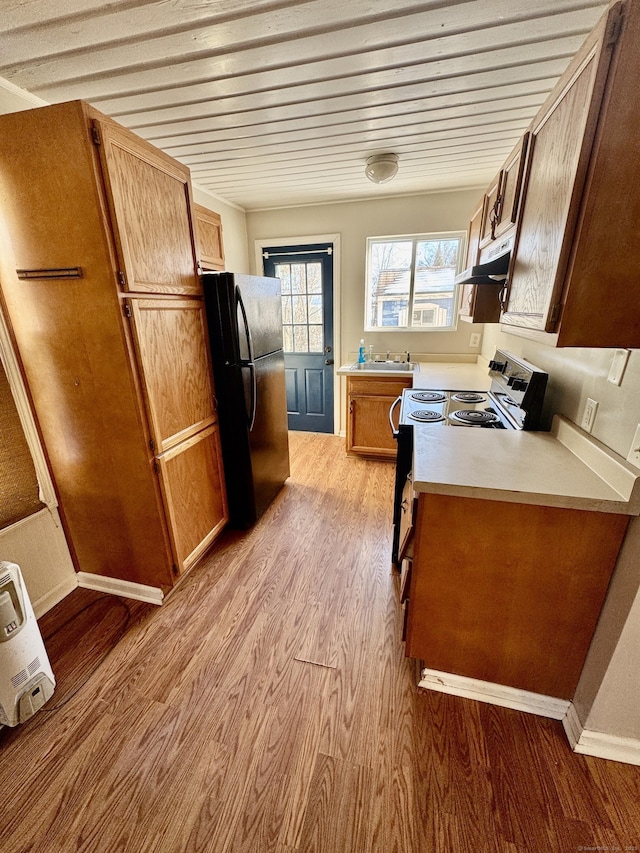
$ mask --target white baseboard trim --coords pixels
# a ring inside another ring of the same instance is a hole
[[[35,616],[38,619],[63,600],[68,595],[78,587],[77,577],[74,573],[73,577],[67,578],[62,582],[32,603]]]
[[[636,765],[640,765],[640,739],[622,737],[584,729],[573,704],[571,704],[563,721],[564,729],[573,751],[580,754]]]
[[[506,686],[425,668],[422,669],[418,687],[472,699],[554,719],[563,720],[571,703],[567,701]]]
[[[137,600],[158,605],[162,604],[164,596],[163,589],[90,573],[78,572],[78,586],[84,588]]]

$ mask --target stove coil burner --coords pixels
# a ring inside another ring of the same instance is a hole
[[[411,393],[410,396],[412,400],[423,403],[437,403],[444,402],[446,398],[445,395],[437,391],[417,391]]]
[[[453,395],[452,398],[454,401],[468,403],[478,403],[482,402],[486,400],[486,396],[484,394],[476,392],[460,392]]]
[[[436,411],[425,409],[417,409],[409,413],[408,417],[415,421],[422,423],[436,423],[444,420],[444,416],[440,413]]]
[[[498,416],[493,413],[487,411],[467,410],[459,410],[450,415],[451,418],[465,424],[474,425],[485,425],[499,421]]]

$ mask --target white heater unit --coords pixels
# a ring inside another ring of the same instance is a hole
[[[16,726],[32,717],[48,700],[54,692],[55,680],[19,566],[12,562],[0,561],[0,725]]]

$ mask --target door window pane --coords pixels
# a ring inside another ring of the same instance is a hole
[[[282,294],[289,294],[291,291],[291,287],[290,264],[275,264],[275,276],[279,278],[281,282],[281,290]]]
[[[308,327],[305,325],[293,325],[293,351],[298,353],[309,352],[308,337]]]
[[[323,334],[323,329],[322,325],[309,325],[309,351],[312,352],[319,353],[323,352],[324,345]]]
[[[307,264],[307,289],[309,293],[322,294],[322,266],[320,262],[312,262]]]
[[[301,263],[290,265],[291,271],[291,284],[292,292],[300,294],[306,293],[306,279],[305,264]]]

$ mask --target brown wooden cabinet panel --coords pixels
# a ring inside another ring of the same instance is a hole
[[[520,204],[524,169],[531,134],[527,132],[516,146],[505,162],[502,171],[502,178],[500,192],[500,214],[495,230],[496,239],[500,237],[516,224]]]
[[[228,517],[218,425],[213,425],[158,457],[162,489],[169,515],[171,536],[179,572],[183,572],[193,565],[215,538],[227,522]]]
[[[422,660],[429,668],[565,699],[573,696],[628,522],[627,516],[568,509],[421,493],[417,512],[406,653]]]
[[[199,260],[202,270],[224,270],[225,264],[221,216],[214,212],[198,204],[193,204]]]
[[[502,170],[500,170],[485,192],[480,240],[480,247],[484,246],[496,238],[495,230],[500,218],[501,204]]]
[[[124,288],[128,291],[183,294],[202,292],[196,272],[197,262],[191,218],[191,195],[189,170],[115,123],[95,120],[95,128],[99,134],[102,162],[116,240],[125,277]]]
[[[222,528],[225,496],[216,444],[215,412],[201,297],[170,294],[199,291],[190,214],[188,170],[80,101],[0,116],[0,204],[10,247],[17,274],[8,261],[1,280],[3,307],[15,337],[58,494],[64,526],[77,570],[168,590],[175,582],[173,566],[188,567]],[[181,460],[196,459],[191,471],[192,485],[181,479]],[[123,258],[130,295],[125,299],[118,285]],[[105,193],[103,171],[108,161],[110,194]],[[156,288],[159,294],[140,298],[133,292]],[[93,135],[94,121],[100,128],[99,140]],[[163,464],[154,458],[154,451],[163,454]]]
[[[467,236],[467,247],[464,268],[467,269],[477,264],[484,209],[484,196],[470,218]],[[477,288],[471,284],[466,284],[461,286],[459,306],[459,316],[466,321],[474,322],[474,313]]]
[[[397,445],[392,433],[389,418],[389,411],[394,401],[404,388],[411,387],[412,381],[408,378],[404,379],[380,377],[372,377],[368,379],[347,377],[347,452],[352,454],[396,459]]]
[[[152,434],[157,452],[162,452],[212,423],[216,419],[212,374],[209,363],[205,310],[202,299],[132,298],[129,302],[135,342]]]
[[[581,191],[585,166],[579,171],[584,136],[597,65],[592,57],[573,79],[561,98],[532,129],[527,185],[514,259],[511,267],[508,306],[502,321],[544,330],[548,327],[549,312],[562,277],[561,262],[565,233],[572,210],[572,199]]]
[[[640,300],[631,296],[637,294],[640,247],[637,236],[640,213],[640,190],[637,179],[637,118],[640,113],[640,50],[640,4],[614,4],[591,34],[531,126],[531,145],[525,177],[524,199],[516,229],[515,255],[509,275],[510,283],[507,308],[501,320],[505,331],[557,346],[640,347]]]

